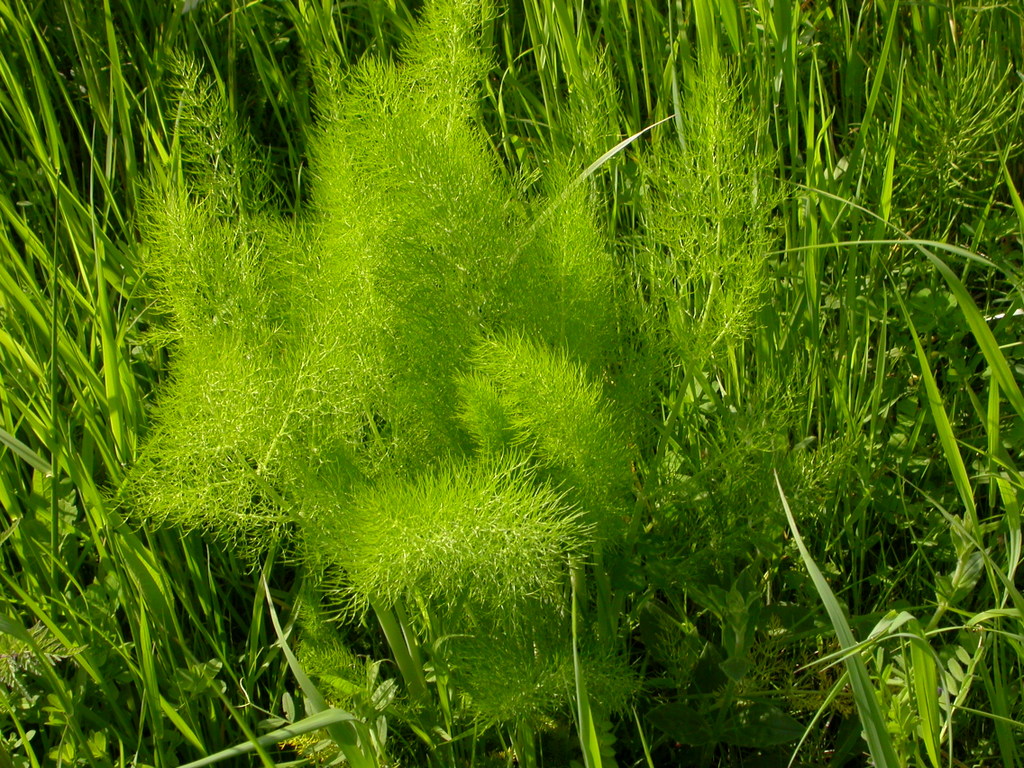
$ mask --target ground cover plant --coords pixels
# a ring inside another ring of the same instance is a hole
[[[1020,538],[1022,150],[1022,18],[1014,4],[788,3],[425,2],[295,3],[25,3],[0,8],[2,290],[0,692],[0,765],[326,764],[383,765],[1021,765],[1022,757]]]

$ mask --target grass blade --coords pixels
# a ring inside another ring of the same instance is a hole
[[[52,476],[53,472],[50,463],[40,456],[16,437],[5,430],[0,429],[0,441],[8,447],[13,453],[21,458],[36,469],[42,472],[47,476]]]
[[[323,697],[306,674],[286,641],[286,636],[279,622],[265,574],[261,578],[261,583],[265,592],[273,626],[278,638],[278,643],[285,655],[288,665],[314,710],[314,716],[337,713],[334,719],[308,729],[313,730],[320,727],[326,728],[328,732],[353,768],[376,768],[377,762],[370,751],[370,743],[365,724],[353,715],[329,708]],[[282,739],[278,738],[269,743],[275,743]],[[263,737],[256,742],[262,745]],[[299,722],[306,723],[310,718]]]
[[[577,582],[580,577],[578,571],[574,570],[572,577],[572,611],[571,609],[574,672],[580,744],[582,749],[586,768],[602,768],[602,760],[599,735],[596,727],[579,656]]]
[[[258,738],[255,743],[249,742],[243,743],[181,766],[179,768],[198,768],[250,753],[260,747],[269,747],[296,736],[322,729],[331,729],[343,723],[351,724],[358,721],[353,715],[338,709],[327,709],[314,714],[286,727],[272,731]],[[349,761],[353,765],[359,765],[359,762]]]
[[[970,531],[976,535],[978,528],[978,519],[973,490],[961,455],[935,378],[931,370],[927,355],[921,343],[915,326],[903,299],[898,292],[894,293],[914,344],[927,394],[928,401],[935,424],[937,433],[953,477],[954,482],[966,511]]]
[[[855,652],[845,658],[858,711],[864,730],[864,736],[877,768],[896,768],[899,764],[867,670],[860,655]],[[854,648],[857,644],[839,603],[803,541],[777,474],[775,480],[790,528],[805,565],[834,627],[841,646],[844,650]]]

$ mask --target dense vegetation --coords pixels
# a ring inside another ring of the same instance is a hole
[[[1020,593],[1024,324],[1024,15],[1017,3],[805,2],[426,2],[36,2],[0,6],[0,245],[0,500],[0,766],[173,766],[210,757],[233,764],[396,766],[1024,765],[1024,598]]]

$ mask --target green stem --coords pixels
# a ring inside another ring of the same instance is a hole
[[[51,417],[51,461],[50,494],[51,532],[50,540],[52,585],[55,592],[59,592],[58,586],[59,572],[59,514],[57,473],[59,468],[59,406],[57,398],[58,374],[58,343],[57,339],[58,319],[59,273],[58,251],[56,239],[59,204],[58,194],[54,212],[54,236],[52,270],[51,320],[50,327],[50,407]]]
[[[522,768],[538,768],[537,756],[536,737],[534,729],[528,721],[520,720],[516,725],[513,737],[513,748],[518,765]]]
[[[401,673],[412,701],[428,707],[431,703],[429,690],[423,671],[423,667],[417,644],[408,629],[406,622],[401,621],[394,611],[386,607],[377,601],[371,601],[371,605],[389,644],[396,663]]]

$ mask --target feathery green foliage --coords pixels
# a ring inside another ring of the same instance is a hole
[[[8,689],[4,694],[16,693],[27,697],[28,691],[20,677],[27,674],[39,676],[43,664],[53,665],[74,655],[78,650],[65,648],[58,639],[49,634],[45,626],[38,623],[27,631],[28,640],[18,638],[16,634],[7,634],[8,628],[4,629],[5,634],[2,640],[2,650],[0,650],[0,682]],[[4,708],[10,707],[6,695]]]
[[[261,180],[243,179],[252,154],[241,137],[230,150],[219,142],[235,130],[222,125],[223,104],[194,80],[180,96],[189,138],[183,180],[154,186],[145,230],[162,305],[171,320],[175,376],[161,398],[156,427],[125,492],[146,518],[208,528],[256,547],[269,542],[283,522],[297,522],[306,559],[315,567],[340,574],[340,605],[418,615],[402,632],[419,630],[421,643],[466,691],[469,709],[507,722],[548,710],[567,695],[570,680],[551,659],[569,659],[565,621],[557,609],[571,563],[608,537],[622,539],[631,486],[629,439],[619,431],[600,376],[629,341],[617,302],[627,295],[587,205],[564,170],[550,195],[533,199],[488,150],[471,94],[484,71],[477,35],[482,7],[440,3],[427,10],[399,65],[369,59],[322,90],[312,209],[305,221],[275,223],[260,209]],[[508,690],[484,649],[501,644],[513,670],[537,665],[537,692],[524,696]],[[555,211],[539,229],[529,224],[544,209]],[[507,444],[490,423],[507,422]],[[189,170],[198,160],[215,170]]]
[[[700,62],[700,73],[691,84],[686,105],[701,105],[684,112],[681,146],[671,145],[669,139],[656,143],[650,172],[651,202],[645,215],[647,260],[644,271],[655,308],[665,316],[673,350],[685,366],[700,371],[748,336],[767,285],[767,258],[775,243],[773,213],[781,201],[773,176],[774,164],[770,150],[756,143],[764,141],[764,126],[755,112],[735,98],[736,79],[719,59],[710,57]]]
[[[443,467],[435,473],[409,481],[402,478],[383,479],[376,487],[356,490],[351,499],[340,498],[313,524],[320,529],[307,542],[315,550],[327,554],[343,569],[355,595],[383,601],[387,606],[419,598],[439,612],[465,604],[514,624],[520,602],[532,598],[552,599],[559,594],[567,559],[586,544],[589,532],[577,513],[553,488],[534,479],[521,457],[511,454],[497,459]]]
[[[631,490],[630,455],[626,436],[615,422],[613,407],[599,386],[588,380],[584,369],[562,355],[518,337],[481,343],[472,353],[472,371],[483,382],[489,397],[481,404],[482,414],[474,413],[470,399],[463,404],[462,417],[470,424],[496,423],[498,433],[477,437],[482,446],[499,444],[504,434],[509,434],[508,449],[526,450],[551,477],[553,482],[583,511],[601,538],[621,537],[623,528],[620,517],[625,510]]]

